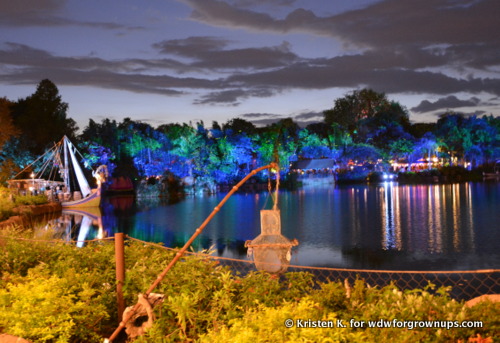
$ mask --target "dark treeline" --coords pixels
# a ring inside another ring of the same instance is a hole
[[[98,122],[90,119],[88,124],[79,134],[75,121],[67,116],[68,104],[63,102],[56,86],[49,80],[41,80],[34,94],[16,101],[0,98],[0,182],[5,182],[65,135],[72,139],[83,153],[85,164],[93,168],[105,163],[112,175],[139,179],[161,176],[204,178],[213,182],[230,184],[240,179],[254,168],[279,159],[282,173],[287,174],[291,162],[301,159],[324,158],[335,159],[341,168],[349,163],[389,163],[396,160],[416,161],[423,158],[438,158],[444,164],[474,167],[491,165],[500,158],[500,119],[492,116],[468,116],[458,113],[443,113],[435,123],[411,123],[406,109],[400,104],[390,100],[383,94],[367,89],[352,92],[334,101],[333,107],[324,111],[324,121],[302,128],[290,118],[260,128],[243,119],[235,118],[221,124],[213,121],[208,128],[204,122],[166,124],[155,128],[148,124],[127,118],[120,122],[108,119]]]

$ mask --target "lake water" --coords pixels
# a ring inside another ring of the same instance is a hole
[[[280,191],[278,206],[281,211],[282,234],[290,239],[296,238],[300,244],[294,248],[291,263],[296,265],[370,269],[423,270],[467,270],[500,268],[500,183],[494,182],[436,185],[399,185],[395,183],[384,183],[373,185],[335,186],[330,185],[305,187],[295,191]],[[80,230],[81,217],[65,215],[59,219],[59,225],[66,234],[74,239],[91,239],[97,236],[110,236],[117,232],[123,232],[135,238],[153,242],[163,242],[166,246],[181,247],[226,194],[189,196],[171,204],[151,199],[139,200],[129,197],[118,197],[106,199],[101,214],[102,229],[98,230],[96,217],[88,229]],[[237,193],[232,196],[192,245],[196,251],[214,246],[219,256],[247,259],[247,253],[244,242],[255,238],[260,232],[260,210],[272,208],[272,199],[268,192],[260,193]],[[83,219],[83,223],[91,223],[91,219]]]

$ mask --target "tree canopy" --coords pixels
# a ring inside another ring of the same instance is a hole
[[[342,165],[354,161],[363,162],[402,159],[414,160],[436,156],[449,159],[451,163],[471,162],[475,166],[500,159],[500,118],[491,116],[467,116],[457,113],[445,113],[434,123],[414,124],[410,123],[408,112],[404,106],[387,98],[385,94],[366,89],[354,91],[334,101],[334,108],[324,111],[324,121],[302,128],[290,117],[264,127],[257,127],[252,123],[240,118],[231,119],[221,124],[213,122],[211,128],[206,128],[203,122],[191,123],[173,123],[161,125],[155,128],[148,124],[127,117],[120,122],[108,119],[97,122],[91,119],[80,134],[76,134],[77,127],[73,119],[67,117],[68,104],[63,101],[56,86],[49,80],[42,80],[33,94],[15,102],[0,97],[0,121],[2,128],[0,135],[0,182],[13,176],[14,172],[43,152],[65,134],[75,140],[84,154],[86,164],[94,168],[101,164],[106,164],[113,175],[137,178],[167,174],[179,177],[208,178],[220,183],[231,183],[240,179],[252,169],[279,160],[283,174],[287,172],[291,162],[299,159],[332,158]]]
[[[62,101],[59,91],[55,84],[47,79],[43,79],[38,85],[35,93],[27,98],[21,99],[14,103],[11,110],[14,123],[17,128],[21,131],[20,140],[21,146],[34,154],[41,154],[48,147],[65,135],[73,139],[77,129],[76,122],[72,119],[67,117],[68,104]]]

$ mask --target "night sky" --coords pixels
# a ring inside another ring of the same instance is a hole
[[[436,121],[437,115],[448,110],[472,114],[500,114],[500,0],[380,0],[128,0],[112,1],[90,0],[0,0],[0,96],[15,101],[33,94],[40,80],[47,78],[55,83],[69,108],[68,116],[76,120],[82,130],[91,118],[98,121],[105,118],[120,120],[127,117],[157,126],[161,124],[203,120],[208,127],[214,119],[222,123],[232,118],[239,117],[261,125],[290,116],[302,125],[322,119],[322,111],[333,107],[334,100],[356,89],[367,87],[386,94],[408,108],[413,122]]]

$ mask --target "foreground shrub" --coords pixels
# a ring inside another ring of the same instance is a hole
[[[485,303],[471,309],[465,308],[462,304],[447,298],[446,289],[440,289],[435,296],[425,290],[419,290],[403,292],[392,285],[381,289],[368,287],[359,280],[354,287],[350,298],[346,297],[345,289],[341,283],[324,284],[321,290],[303,298],[297,302],[286,302],[277,307],[269,307],[259,303],[244,313],[243,317],[235,319],[216,329],[210,329],[207,334],[200,336],[200,342],[221,342],[225,341],[242,342],[416,342],[477,342],[476,337],[483,337],[482,342],[493,342],[494,333],[500,329],[500,325],[496,319],[500,312],[499,304]],[[483,322],[483,328],[419,328],[415,321],[440,322],[448,321],[460,323],[465,320]],[[330,325],[330,327],[318,327],[318,321]],[[400,327],[394,327],[395,319]]]
[[[235,276],[229,269],[206,257],[196,255],[184,257],[166,276],[154,292],[165,294],[165,301],[155,309],[156,317],[153,327],[137,342],[222,341],[249,342],[378,342],[383,341],[404,342],[467,342],[469,338],[480,334],[488,343],[499,329],[500,306],[496,304],[483,304],[470,308],[464,308],[463,304],[450,299],[445,288],[435,289],[431,286],[420,290],[402,291],[393,285],[382,288],[370,287],[360,280],[347,288],[341,281],[317,284],[310,273],[288,273],[279,278],[254,271],[243,277]],[[27,241],[29,234],[17,231],[5,231],[0,234],[11,238],[0,238],[0,332],[22,336],[37,342],[98,342],[112,333],[118,324],[117,319],[114,256],[114,244],[109,241],[88,243],[83,249],[55,241]],[[128,242],[125,248],[126,266],[125,299],[128,306],[136,304],[137,294],[145,291],[174,256],[174,251],[135,242]],[[368,321],[393,320],[483,321],[483,328],[420,329],[390,328],[367,328]],[[285,319],[300,320],[330,320],[336,324],[339,319],[347,327],[321,328],[285,328]],[[351,319],[366,323],[364,327],[350,327]]]
[[[94,301],[97,291],[88,283],[81,279],[76,282],[75,278],[61,278],[55,275],[51,275],[45,266],[41,265],[30,270],[26,277],[6,284],[4,289],[0,290],[0,327],[7,328],[10,334],[26,338],[38,342],[68,342],[72,339],[87,342],[99,340],[100,336],[95,332],[94,327],[101,321],[109,316],[103,303]]]

